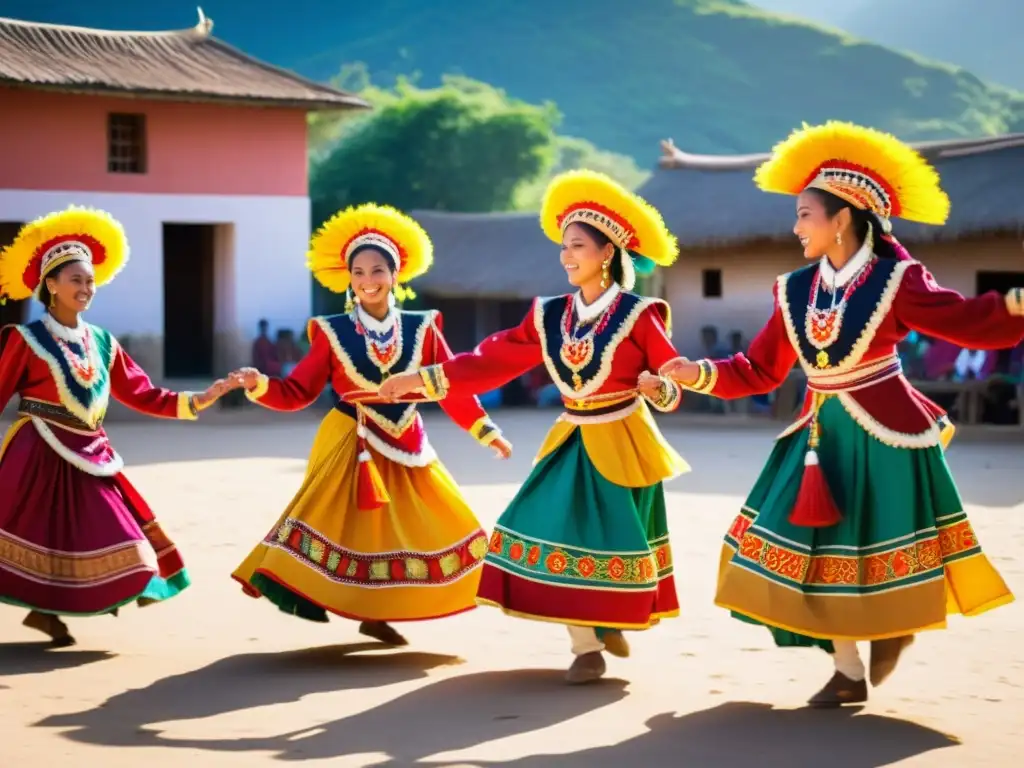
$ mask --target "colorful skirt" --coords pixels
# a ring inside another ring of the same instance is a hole
[[[724,540],[715,604],[730,610],[737,619],[768,626],[779,646],[818,646],[832,652],[832,640],[866,640],[896,637],[945,626],[947,614],[976,615],[1013,601],[1013,595],[983,552],[965,512],[941,446],[913,449],[891,447],[871,435],[856,423],[837,399],[828,399],[818,412],[823,437],[817,450],[820,464],[844,519],[828,529],[799,527],[787,521],[800,485],[808,439],[806,428],[778,440],[762,473]]]
[[[612,422],[575,424],[562,419],[556,423],[540,452],[533,470],[498,522],[490,540],[477,601],[523,618],[581,626],[641,630],[679,613],[662,482],[689,469],[685,463],[662,438],[643,402],[628,417]]]
[[[46,424],[37,425],[27,418],[15,422],[0,445],[0,589],[0,602],[59,615],[100,615],[136,600],[159,601],[173,597],[191,583],[178,551],[163,532],[146,502],[120,472],[100,477],[72,464],[61,452],[87,468],[100,447],[115,457],[102,431],[87,436]]]
[[[474,608],[481,563],[486,552],[487,538],[448,471],[438,460],[422,467],[407,467],[369,449],[391,500],[389,505],[371,512],[358,510],[356,485],[358,448],[355,419],[334,409],[323,420],[314,441],[304,481],[292,501],[268,533],[232,575],[250,597],[266,597],[282,611],[313,621],[327,621],[330,612],[349,619],[393,622],[424,620],[454,615]]]

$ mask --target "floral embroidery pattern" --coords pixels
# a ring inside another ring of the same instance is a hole
[[[791,582],[811,587],[897,587],[907,579],[916,579],[942,570],[946,562],[981,550],[970,522],[964,518],[939,527],[937,531],[922,533],[920,538],[906,542],[884,551],[853,555],[819,554],[812,555],[782,546],[750,530],[754,520],[745,512],[736,517],[726,537],[726,542],[737,550],[735,558],[755,565],[758,569]]]
[[[667,535],[649,543],[651,550],[648,554],[631,554],[615,555],[601,554],[530,539],[510,531],[497,528],[490,537],[487,560],[494,565],[511,566],[516,571],[542,578],[557,577],[604,585],[620,585],[625,588],[652,586],[673,572],[673,562],[670,544]]]
[[[266,545],[287,551],[305,564],[336,582],[361,586],[412,586],[444,584],[458,580],[481,564],[487,551],[487,538],[482,530],[475,531],[462,541],[444,551],[428,553],[412,552],[396,552],[365,554],[347,550],[329,541],[310,527],[296,520],[286,519],[263,540]]]

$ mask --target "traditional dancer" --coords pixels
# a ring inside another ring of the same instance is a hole
[[[798,362],[809,379],[807,398],[798,420],[780,435],[762,473],[725,538],[715,602],[740,619],[769,626],[778,646],[819,646],[834,656],[836,674],[809,702],[823,708],[866,701],[868,688],[856,641],[871,641],[870,682],[877,687],[893,670],[917,631],[945,627],[947,612],[973,616],[1013,601],[1009,589],[981,550],[943,454],[952,430],[941,409],[914,389],[902,374],[895,346],[912,330],[979,350],[1015,346],[1024,336],[1022,292],[1014,289],[1005,298],[994,292],[970,300],[942,287],[891,235],[891,216],[937,225],[946,221],[950,204],[936,173],[918,153],[886,134],[842,122],[795,131],[756,172],[756,183],[765,191],[797,195],[795,232],[811,265],[777,279],[773,315],[744,355],[672,365],[671,375],[686,388],[723,398],[742,398],[775,390]]]
[[[309,324],[310,351],[286,379],[270,378],[249,367],[236,372],[252,401],[272,410],[297,411],[316,401],[329,381],[340,400],[322,423],[315,438],[304,482],[270,532],[233,574],[248,596],[265,596],[286,613],[325,623],[330,613],[361,621],[360,633],[396,646],[408,642],[387,622],[425,620],[453,615],[472,609],[488,540],[454,481],[430,445],[415,403],[384,403],[376,393],[381,382],[396,373],[447,360],[452,355],[443,335],[441,313],[401,311],[395,307],[395,294],[405,295],[404,283],[426,272],[432,261],[432,245],[426,232],[414,220],[388,207],[365,205],[336,214],[313,238],[307,262],[317,280],[329,290],[348,295],[348,314],[314,318]],[[480,443],[507,459],[512,449],[475,398],[467,396],[443,403],[444,411]]]
[[[662,437],[644,401],[664,412],[678,407],[681,391],[667,378],[654,378],[639,392],[636,381],[641,371],[657,370],[678,356],[667,336],[669,309],[663,301],[625,292],[633,289],[636,271],[671,264],[679,249],[657,211],[601,174],[578,170],[555,178],[546,193],[540,218],[544,232],[562,247],[561,261],[577,293],[536,300],[520,326],[488,337],[475,351],[386,382],[381,394],[397,397],[420,388],[433,400],[488,391],[543,363],[562,394],[565,409],[541,446],[535,467],[493,531],[477,600],[516,616],[567,624],[576,658],[567,673],[569,683],[585,683],[603,676],[606,666],[602,650],[625,657],[629,649],[620,629],[645,629],[678,612],[662,482],[689,469]]]
[[[105,212],[73,207],[62,212],[49,214],[23,227],[13,244],[0,253],[0,298],[19,300],[36,296],[47,310],[40,321],[0,328],[0,411],[15,393],[21,395],[17,417],[0,446],[0,601],[31,609],[23,624],[49,635],[54,646],[68,646],[76,642],[59,615],[85,616],[112,613],[131,601],[144,605],[173,597],[190,584],[180,553],[160,527],[148,505],[122,473],[123,461],[112,447],[101,425],[110,397],[149,416],[193,420],[229,387],[223,380],[201,394],[156,388],[110,333],[83,321],[79,315],[90,307],[96,288],[109,282],[125,264],[130,252],[122,226]]]

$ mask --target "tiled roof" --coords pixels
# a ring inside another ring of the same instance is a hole
[[[665,141],[660,166],[637,192],[658,209],[671,229],[678,236],[683,249],[703,246],[728,247],[755,241],[792,239],[794,200],[790,196],[760,192],[753,182],[754,169],[770,155],[706,156],[687,154]],[[933,163],[952,202],[948,224],[938,227],[894,219],[894,235],[908,242],[949,240],[971,235],[1024,230],[1024,134],[1013,134],[977,139],[924,142],[912,145]]]
[[[311,110],[369,108],[368,104],[360,98],[255,59],[210,35],[214,23],[200,13],[199,23],[191,29],[160,32],[127,32],[102,30],[29,22],[0,17],[0,83],[75,92],[127,93],[157,98],[242,102],[275,106],[292,106]]]
[[[537,213],[457,213],[430,211],[412,211],[410,215],[424,227],[434,243],[434,263],[429,272],[412,282],[412,287],[419,293],[453,298],[464,297],[502,299],[520,299],[563,294],[571,290],[559,258],[559,246],[544,236]]]

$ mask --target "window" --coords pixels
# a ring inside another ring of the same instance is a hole
[[[719,269],[706,269],[702,271],[702,294],[704,298],[721,298],[723,294],[722,281],[722,271]]]
[[[108,116],[108,172],[113,173],[144,174],[146,169],[145,114],[115,114]]]

